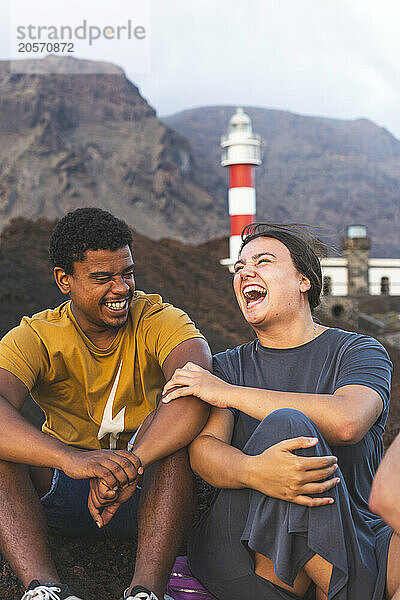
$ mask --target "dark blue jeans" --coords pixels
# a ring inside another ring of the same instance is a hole
[[[140,494],[140,489],[136,489],[133,495],[128,501],[121,505],[109,524],[99,529],[90,515],[87,504],[89,489],[89,479],[78,480],[70,478],[62,471],[55,469],[51,487],[48,493],[40,499],[45,510],[49,526],[53,527],[65,536],[88,537],[102,539],[109,537],[128,539],[136,536],[137,520],[137,511]]]

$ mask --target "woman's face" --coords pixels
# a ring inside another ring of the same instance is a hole
[[[288,248],[278,240],[273,238],[259,237],[248,243],[243,249],[235,266],[234,289],[239,306],[247,322],[256,328],[274,322],[289,323],[293,315],[297,313],[308,299],[305,294],[310,287],[310,283],[308,279],[298,272],[294,265]]]

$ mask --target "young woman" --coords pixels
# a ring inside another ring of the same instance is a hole
[[[213,406],[209,421],[190,449],[192,469],[220,491],[191,538],[188,560],[194,575],[220,600],[266,599],[270,600],[302,598],[314,589],[317,600],[379,600],[400,598],[400,539],[368,508],[368,498],[373,476],[383,453],[382,435],[388,412],[391,366],[387,353],[377,341],[369,337],[319,325],[313,321],[312,311],[319,303],[322,277],[320,263],[309,242],[292,227],[256,224],[244,229],[242,247],[235,267],[234,290],[243,315],[256,334],[256,340],[214,356],[214,376],[191,363],[176,372],[164,389],[166,402],[185,395],[195,395]]]

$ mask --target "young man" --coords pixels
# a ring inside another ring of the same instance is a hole
[[[320,263],[310,244],[294,228],[256,223],[244,231],[242,247],[235,268],[234,287],[237,300],[245,318],[257,335],[254,341],[217,355],[214,359],[214,376],[192,363],[178,370],[164,388],[166,402],[192,394],[213,406],[207,425],[190,447],[191,467],[221,491],[192,536],[189,546],[189,562],[194,575],[220,600],[239,600],[245,597],[278,600],[302,598],[315,586],[317,600],[379,600],[400,598],[400,538],[368,509],[368,498],[373,476],[382,455],[382,434],[388,411],[391,367],[386,351],[377,341],[365,336],[319,325],[312,320],[312,310],[318,305],[322,281]],[[313,483],[304,477],[304,461],[308,461],[308,473],[314,473]]]
[[[103,535],[103,526],[112,535],[130,537],[138,521],[138,551],[134,576],[123,598],[131,600],[154,600],[162,598],[171,567],[191,521],[194,501],[193,477],[188,464],[186,447],[203,427],[209,412],[208,406],[196,398],[185,399],[176,405],[157,407],[162,388],[176,370],[189,360],[208,370],[211,365],[210,351],[205,340],[185,313],[163,302],[159,296],[136,291],[131,250],[132,238],[128,225],[96,207],[71,212],[57,223],[50,242],[50,255],[58,288],[71,299],[55,309],[42,311],[31,318],[24,317],[19,326],[9,332],[0,343],[0,542],[2,551],[27,589],[25,600],[82,600],[61,582],[48,548],[46,521],[66,534]],[[41,433],[29,424],[19,413],[29,392],[44,411],[46,419]],[[132,454],[126,450],[127,443],[146,418]],[[138,475],[144,471],[142,491],[135,490]]]

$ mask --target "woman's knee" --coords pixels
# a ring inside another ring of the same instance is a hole
[[[274,411],[262,420],[249,439],[244,449],[245,451],[252,450],[257,452],[261,452],[267,448],[283,440],[300,436],[315,437],[320,437],[320,432],[312,420],[299,410],[288,408],[282,408]]]
[[[293,437],[305,435],[314,435],[319,431],[311,419],[302,412],[296,409],[286,408],[282,408],[274,411],[260,422],[260,425],[256,428],[262,431],[274,432],[275,431],[281,436],[280,439],[287,439],[281,435],[284,434],[288,437]]]

